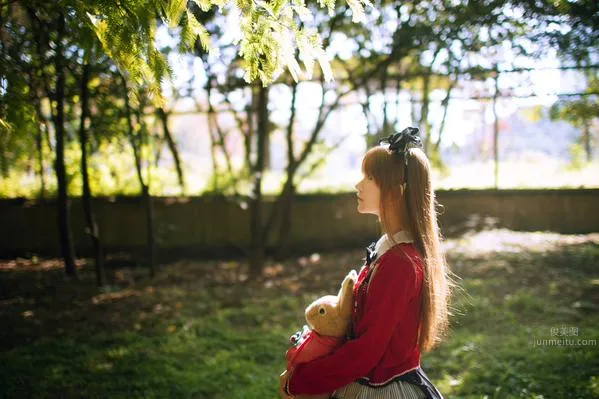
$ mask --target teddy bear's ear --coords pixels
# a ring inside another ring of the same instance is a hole
[[[353,291],[357,275],[354,269],[344,278],[341,288],[338,294],[339,302],[339,309],[341,314],[346,315],[350,315],[353,297]]]

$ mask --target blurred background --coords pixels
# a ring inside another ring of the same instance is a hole
[[[349,191],[359,176],[360,157],[368,147],[398,128],[420,126],[426,149],[435,166],[437,187],[447,189],[465,188],[598,187],[597,165],[597,54],[596,5],[592,2],[430,2],[426,2],[382,3],[368,9],[360,23],[352,22],[352,9],[342,4],[328,13],[310,5],[306,12],[312,14],[298,34],[297,50],[284,48],[288,43],[266,37],[282,48],[273,50],[304,56],[307,34],[317,32],[334,80],[324,82],[319,65],[307,64],[298,83],[291,79],[286,59],[281,60],[267,94],[268,120],[265,124],[263,191],[276,194],[284,181],[289,163],[288,136],[298,157],[309,142],[306,160],[298,163],[297,192]],[[65,3],[63,43],[64,159],[69,195],[82,195],[80,127],[82,116],[88,143],[89,183],[94,195],[136,194],[141,190],[127,128],[121,75],[125,75],[136,104],[130,104],[142,172],[153,195],[200,195],[207,192],[248,193],[250,163],[256,155],[259,116],[257,88],[246,81],[248,59],[239,57],[245,14],[235,7],[201,9],[192,1],[181,17],[166,15],[151,27],[124,26],[118,10],[101,14],[101,2],[87,6]],[[3,7],[2,54],[2,101],[3,139],[0,154],[3,197],[41,198],[58,192],[53,163],[56,138],[55,120],[49,101],[57,92],[54,59],[56,29],[55,10],[29,15],[22,2],[13,1]],[[211,47],[205,50],[201,39],[188,39],[190,18],[204,25]],[[129,12],[138,19],[142,2],[134,2]],[[86,111],[83,117],[81,109],[84,96]],[[135,55],[143,65],[132,64]]]
[[[349,269],[361,267],[362,247],[381,234],[377,220],[357,214],[354,187],[361,177],[361,157],[379,140],[410,125],[418,127],[433,170],[441,228],[450,267],[456,274],[452,329],[446,341],[423,359],[423,367],[447,397],[599,398],[598,308],[599,298],[599,5],[593,0],[348,1],[104,0],[77,1],[0,0],[0,319],[0,358],[8,369],[0,378],[0,397],[157,397],[256,398],[275,397],[288,336],[303,325],[303,308],[319,295],[334,292]]]

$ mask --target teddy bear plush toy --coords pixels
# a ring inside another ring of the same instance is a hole
[[[294,345],[286,352],[287,370],[290,370],[299,364],[304,363],[329,354],[342,345],[350,327],[353,301],[353,289],[357,279],[357,272],[353,269],[345,278],[342,283],[341,288],[337,296],[329,295],[318,298],[305,309],[305,317],[308,325],[290,337],[290,342]],[[296,396],[296,398],[328,398],[330,395],[312,395],[310,396]]]

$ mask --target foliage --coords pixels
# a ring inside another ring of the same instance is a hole
[[[536,53],[544,53],[556,48],[560,57],[564,60],[587,65],[596,63],[598,54],[599,30],[596,29],[598,22],[599,6],[595,0],[583,0],[574,2],[563,1],[514,0],[514,4],[519,6],[524,17],[533,21],[531,25],[531,40],[538,44]]]
[[[0,82],[0,162],[5,183],[0,191],[9,195],[26,192],[35,195],[31,175],[38,170],[36,140],[43,133],[42,158],[47,177],[51,172],[53,131],[44,126],[50,119],[49,93],[45,93],[44,78],[51,84],[54,77],[52,48],[56,41],[55,20],[58,11],[63,11],[68,25],[65,52],[67,68],[67,143],[75,139],[80,108],[78,82],[84,60],[93,63],[94,77],[90,83],[91,104],[90,155],[99,169],[94,172],[93,192],[100,193],[130,192],[137,184],[130,184],[125,128],[123,114],[123,90],[120,84],[120,73],[127,76],[132,104],[147,97],[156,105],[166,105],[163,84],[171,81],[172,71],[168,59],[171,48],[158,48],[156,42],[158,28],[166,28],[178,43],[177,50],[197,56],[208,74],[213,75],[215,108],[229,106],[218,99],[248,89],[242,78],[290,87],[286,69],[294,79],[310,78],[318,62],[326,78],[335,77],[335,89],[348,90],[361,102],[385,83],[410,92],[417,103],[426,94],[422,76],[432,73],[427,90],[447,91],[453,84],[459,87],[458,74],[465,80],[492,80],[489,69],[494,62],[509,68],[509,60],[501,55],[506,46],[514,53],[537,57],[543,54],[534,50],[560,49],[560,57],[583,64],[593,62],[596,56],[595,2],[511,1],[453,2],[433,0],[392,2],[385,0],[374,1],[371,7],[363,0],[306,2],[302,0],[253,1],[199,0],[125,0],[117,2],[102,0],[65,0],[50,2],[16,0],[1,5]],[[560,102],[561,115],[578,124],[597,109],[596,96],[575,103]],[[152,182],[152,192],[175,192],[170,187],[172,178],[165,169],[146,164],[157,176]],[[198,109],[206,110],[204,85],[201,89],[177,88],[172,90],[187,94],[172,98],[198,101]],[[428,135],[441,139],[440,127],[431,126],[422,107],[414,107],[414,123],[421,121]],[[380,122],[371,109],[369,117],[372,123],[370,135],[381,134],[398,122],[396,117]],[[236,180],[230,173],[217,170],[210,182]],[[33,9],[40,21],[39,27],[31,22],[27,9]],[[438,152],[429,154],[434,163],[442,167],[443,161]],[[74,150],[67,162],[74,167],[78,153]],[[155,112],[155,106],[147,106],[141,111],[149,116]],[[245,135],[247,127],[241,126],[230,135]],[[77,173],[71,168],[72,187],[77,187]],[[231,107],[240,110],[246,101],[236,101]],[[35,101],[41,102],[41,116],[36,112]],[[240,174],[246,181],[249,174],[246,167]],[[151,131],[156,121],[148,118],[148,127]],[[232,20],[238,32],[228,32]],[[149,145],[144,150],[146,154],[157,151]],[[589,92],[597,90],[595,83],[589,86]],[[149,164],[159,156],[145,158]],[[115,153],[106,152],[106,142]],[[411,105],[397,103],[398,109]],[[40,47],[38,36],[45,40]],[[17,176],[24,176],[23,185]]]
[[[163,7],[163,2],[155,0],[131,0],[124,2],[119,2],[110,6],[105,1],[87,2],[75,2],[74,6],[79,19],[83,21],[87,20],[102,45],[103,51],[114,60],[119,67],[137,87],[147,84],[149,97],[159,106],[163,106],[165,101],[162,95],[161,84],[164,78],[169,76],[172,72],[165,58],[155,47],[155,35],[157,24],[156,15],[161,15],[168,19],[173,15],[165,14]]]
[[[95,7],[87,2],[77,3],[79,13],[88,15],[105,50],[138,85],[145,81],[150,89],[151,99],[163,100],[159,88],[163,78],[170,75],[170,69],[165,59],[154,46],[156,24],[155,15],[160,15],[165,23],[172,29],[181,26],[182,48],[193,50],[198,39],[204,51],[219,53],[213,46],[210,33],[188,6],[188,2],[183,0],[169,0],[167,4],[158,0],[129,0],[112,7],[106,7],[104,1],[97,1]],[[316,29],[304,25],[313,15],[302,0],[281,0],[271,3],[259,1],[193,0],[194,4],[205,14],[217,6],[220,12],[239,13],[241,30],[239,54],[243,56],[247,82],[260,79],[264,85],[273,82],[286,66],[294,78],[298,80],[300,70],[295,54],[296,47],[310,75],[314,61],[318,61],[328,79],[332,78],[329,65],[321,46],[321,39]],[[369,5],[368,0],[348,0],[348,4],[354,15],[353,20],[357,22],[364,20],[364,5]],[[334,0],[319,1],[319,7],[327,7],[331,13],[334,6]],[[164,106],[161,100],[156,105]]]
[[[550,115],[553,120],[565,120],[580,129],[594,119],[599,121],[599,71],[593,71],[589,73],[588,84],[581,97],[573,100],[560,100],[553,105],[550,110]]]
[[[153,282],[142,276],[146,273],[132,266],[112,269],[112,289],[100,293],[95,286],[92,267],[83,265],[80,285],[67,284],[62,277],[59,263],[49,259],[13,260],[0,262],[0,273],[6,289],[0,316],[3,325],[11,325],[0,344],[0,359],[5,368],[0,376],[0,396],[37,398],[50,396],[121,397],[276,398],[277,376],[284,366],[284,353],[288,346],[288,337],[302,325],[304,307],[316,297],[335,290],[349,267],[358,267],[362,250],[305,257],[267,265],[264,280],[241,284],[247,269],[238,261],[179,261],[170,263]],[[596,397],[599,345],[532,346],[531,339],[597,339],[599,332],[597,316],[599,243],[593,236],[572,236],[544,233],[519,233],[496,230],[446,240],[450,268],[461,278],[454,298],[451,334],[438,349],[423,356],[422,367],[447,398],[537,398],[541,397],[588,398]],[[552,330],[564,328],[577,327],[577,335],[554,336]]]
[[[588,81],[588,85],[584,94],[575,99],[563,99],[554,103],[550,109],[550,117],[554,120],[565,120],[582,131],[581,137],[577,142],[572,144],[571,149],[572,158],[571,167],[575,169],[581,169],[584,165],[583,154],[586,153],[586,161],[590,162],[592,158],[593,146],[593,138],[599,130],[599,71],[592,70],[587,73]]]

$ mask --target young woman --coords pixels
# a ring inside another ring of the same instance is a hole
[[[354,289],[354,304],[352,330],[347,341],[332,354],[298,366],[280,376],[281,398],[330,393],[332,398],[443,398],[439,392],[429,380],[420,366],[421,354],[432,349],[440,340],[448,325],[448,300],[451,286],[448,269],[440,247],[440,236],[435,209],[436,203],[432,185],[430,164],[422,149],[417,128],[408,128],[383,140],[388,144],[376,146],[367,152],[362,163],[363,179],[356,185],[358,198],[358,212],[378,215],[384,235],[368,248],[366,261]]]

